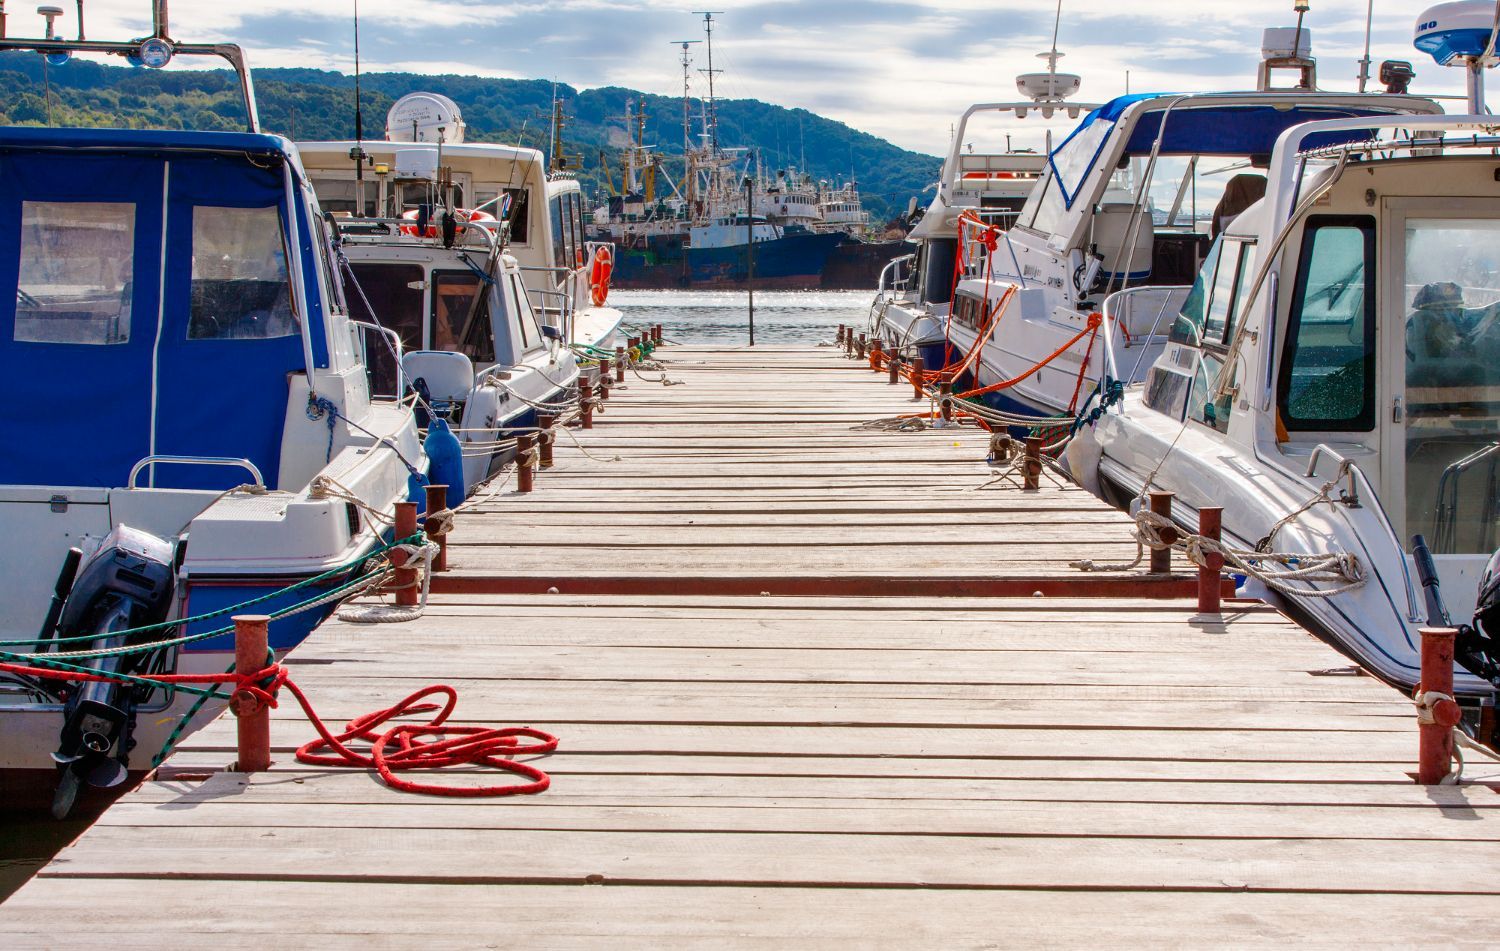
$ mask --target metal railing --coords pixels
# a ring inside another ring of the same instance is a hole
[[[146,457],[136,463],[131,469],[127,484],[128,488],[135,489],[139,473],[148,467],[157,464],[205,465],[237,467],[247,470],[255,480],[254,485],[261,488],[265,487],[263,477],[260,471],[250,460],[243,458],[158,454],[154,454]]]

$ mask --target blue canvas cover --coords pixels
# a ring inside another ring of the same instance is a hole
[[[1390,114],[1384,111],[1310,102],[1286,107],[1221,99],[1186,103],[1171,110],[1159,154],[1243,156],[1271,152],[1279,136],[1289,127],[1315,121]],[[1150,93],[1118,97],[1090,113],[1049,156],[1049,164],[1068,208],[1072,207],[1088,175],[1108,142],[1109,132],[1130,107],[1149,100],[1172,100],[1177,94]],[[1154,109],[1143,114],[1131,129],[1125,155],[1144,155],[1152,153],[1166,112]],[[1369,138],[1370,130],[1353,130],[1341,133],[1330,133],[1308,140],[1307,148],[1322,147]]]
[[[13,129],[0,131],[0,288],[0,348],[0,366],[13,394],[0,408],[0,484],[115,487],[125,485],[132,464],[152,453],[250,458],[275,485],[290,374],[304,370],[303,344],[299,334],[258,339],[189,339],[194,209],[206,207],[272,208],[285,224],[284,144],[274,137],[232,134]],[[107,345],[16,340],[21,221],[25,202],[126,202],[134,204],[133,268],[126,292],[130,305],[129,339]],[[158,486],[222,489],[245,480],[243,470],[194,466],[160,466],[153,478]],[[304,274],[315,284],[308,223],[298,207]],[[326,354],[319,317],[312,319],[317,356]],[[321,314],[321,295],[311,286],[306,293],[314,315]]]

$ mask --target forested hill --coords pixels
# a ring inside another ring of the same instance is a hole
[[[806,170],[816,178],[839,182],[855,175],[873,219],[881,222],[897,215],[938,176],[940,159],[904,149],[803,109],[788,109],[754,100],[720,100],[720,143],[757,149],[768,169],[806,161]],[[47,69],[55,124],[228,130],[243,129],[243,109],[233,75],[227,70],[150,70],[78,61]],[[555,86],[547,81],[491,79],[470,76],[375,73],[361,77],[366,136],[381,137],[386,110],[400,96],[413,91],[437,92],[453,98],[462,108],[470,141],[496,141],[545,147]],[[605,149],[618,179],[626,99],[646,103],[646,142],[668,156],[682,155],[681,100],[612,87],[584,90],[556,86],[568,117],[565,149],[582,158],[581,179],[601,187],[600,151]],[[298,139],[349,139],[354,133],[354,81],[349,75],[313,69],[265,69],[254,72],[262,128]],[[44,124],[49,120],[41,57],[30,53],[0,53],[0,124]],[[674,177],[681,166],[669,162]]]

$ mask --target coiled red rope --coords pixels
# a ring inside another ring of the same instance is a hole
[[[514,757],[555,752],[559,738],[531,727],[494,728],[445,724],[459,700],[455,688],[441,684],[426,686],[392,706],[354,718],[337,736],[330,731],[283,666],[274,663],[252,674],[162,674],[116,677],[0,662],[0,671],[27,676],[81,682],[153,682],[163,684],[211,684],[232,686],[231,706],[252,705],[278,706],[278,691],[283,686],[292,693],[319,736],[296,750],[296,761],[312,765],[353,766],[374,770],[389,787],[406,792],[455,797],[492,797],[541,793],[551,785],[548,774],[533,765],[516,761]],[[402,779],[397,772],[480,765],[526,778],[530,782],[479,786],[445,786]],[[427,723],[399,723],[379,733],[376,729],[394,718],[438,711]],[[368,754],[349,748],[352,742],[370,743]],[[442,704],[420,702],[436,694],[447,698]]]

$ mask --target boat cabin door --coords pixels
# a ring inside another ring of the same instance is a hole
[[[1380,328],[1385,398],[1380,414],[1383,496],[1389,516],[1407,548],[1414,533],[1424,533],[1437,561],[1444,594],[1455,620],[1465,620],[1485,560],[1500,544],[1500,201],[1482,198],[1387,198],[1383,205],[1384,290]]]

